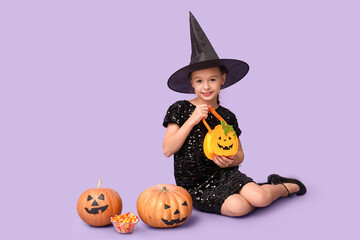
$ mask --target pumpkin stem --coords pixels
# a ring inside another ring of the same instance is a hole
[[[168,188],[167,190],[166,186],[163,186],[161,191],[164,192],[168,192]]]
[[[98,184],[98,189],[100,189],[101,185],[101,179],[99,179]]]

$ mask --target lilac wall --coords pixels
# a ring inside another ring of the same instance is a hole
[[[98,177],[103,179],[103,187],[115,188],[123,199],[123,212],[136,212],[136,199],[143,190],[158,183],[174,183],[172,172],[172,158],[166,159],[162,153],[162,139],[165,132],[162,121],[168,106],[177,100],[193,97],[171,92],[166,85],[167,79],[173,72],[189,63],[190,49],[188,11],[192,11],[203,28],[220,57],[242,59],[250,64],[250,72],[241,82],[222,92],[221,103],[236,113],[243,132],[241,138],[246,158],[240,169],[257,181],[264,181],[269,174],[274,173],[300,178],[309,187],[306,196],[279,200],[266,209],[261,209],[246,217],[232,218],[195,211],[187,223],[177,229],[153,229],[141,222],[129,239],[184,239],[202,235],[205,240],[239,236],[244,239],[313,239],[318,236],[324,239],[353,239],[358,233],[355,223],[359,211],[356,175],[359,168],[359,70],[360,43],[358,4],[354,1],[301,1],[297,3],[286,1],[224,1],[220,4],[214,1],[130,1],[34,1],[8,1],[0,4],[1,43],[0,48],[0,148],[2,191],[1,234],[8,239],[115,239],[119,237],[112,227],[94,228],[83,223],[76,213],[76,201],[84,190],[97,186]]]

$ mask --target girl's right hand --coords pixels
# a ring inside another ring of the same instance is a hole
[[[194,125],[198,124],[204,117],[206,119],[208,117],[209,107],[205,104],[201,104],[203,105],[197,105],[194,111],[190,117],[190,118]]]

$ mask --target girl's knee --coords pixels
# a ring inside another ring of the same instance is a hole
[[[230,196],[223,202],[221,209],[221,213],[222,215],[233,216],[243,216],[251,212],[254,208],[243,198],[238,194],[235,194]]]
[[[260,187],[255,189],[253,189],[250,194],[249,192],[245,197],[246,199],[252,206],[257,207],[264,207],[269,205],[272,201],[271,195],[266,191]]]

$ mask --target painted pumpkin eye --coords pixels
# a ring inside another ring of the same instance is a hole
[[[164,206],[165,210],[169,208],[170,208],[170,206],[166,204],[164,204]]]
[[[181,204],[184,206],[188,206],[186,201],[183,202],[185,203]]]
[[[98,198],[98,199],[103,200],[104,200],[104,195],[102,193]]]
[[[229,140],[231,140],[231,137],[229,137]]]
[[[93,199],[90,195],[89,196],[88,194],[87,201],[89,201]]]
[[[219,140],[221,140],[221,136],[220,135]]]

